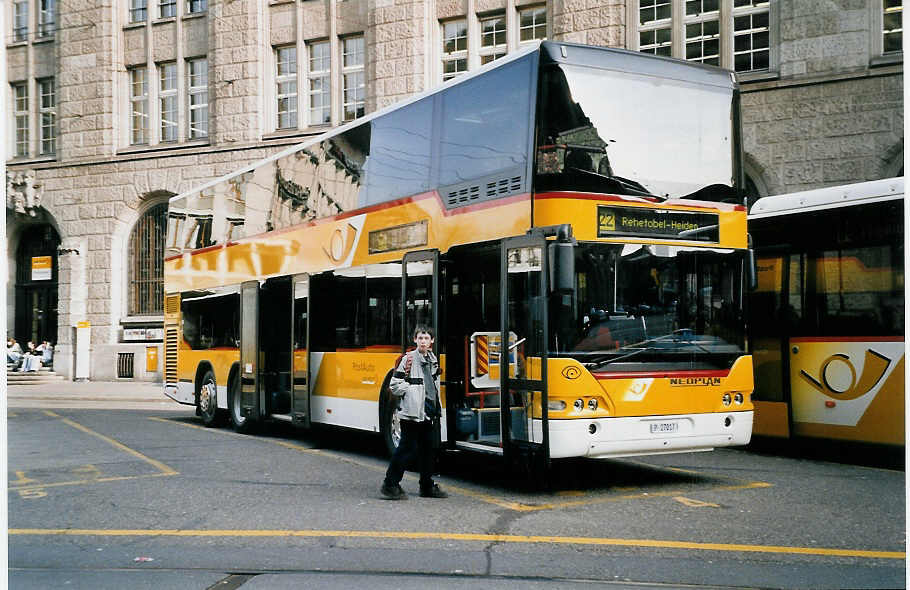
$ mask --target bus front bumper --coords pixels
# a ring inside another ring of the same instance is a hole
[[[592,419],[548,420],[550,458],[582,457],[597,458],[611,458],[628,456],[706,451],[719,447],[747,445],[752,437],[753,411],[732,411],[720,413]]]

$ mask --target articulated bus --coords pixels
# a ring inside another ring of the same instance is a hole
[[[752,351],[755,358],[755,434],[764,437],[814,439],[903,447],[905,438],[904,328],[904,181],[902,177],[761,198],[750,208],[749,225],[757,259],[757,284],[750,301]]]
[[[579,457],[603,458],[702,450],[749,443],[752,424],[752,357],[746,352],[745,303],[750,256],[740,186],[739,94],[733,75],[718,68],[620,50],[543,41],[404,102],[367,116],[170,200],[165,275],[165,395],[195,407],[206,425],[228,418],[240,432],[265,421],[338,426],[380,433],[392,450],[399,434],[395,403],[387,391],[391,373],[418,325],[431,326],[442,371],[440,436],[444,447],[499,454],[508,462]]]

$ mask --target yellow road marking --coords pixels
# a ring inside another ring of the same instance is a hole
[[[692,507],[712,507],[719,508],[720,505],[713,503],[692,499],[686,497],[680,496],[674,496],[673,499],[687,506]]]
[[[58,418],[66,424],[80,431],[98,438],[120,450],[149,464],[156,468],[160,472],[130,476],[98,477],[101,473],[96,466],[89,464],[73,469],[73,472],[87,475],[82,479],[45,483],[26,477],[24,471],[16,471],[17,479],[9,481],[8,492],[14,491],[25,497],[29,497],[25,492],[33,492],[47,488],[96,483],[101,483],[130,480],[142,478],[171,476],[179,474],[176,470],[135,450],[130,448],[115,440],[92,430],[82,425],[48,410],[43,413],[54,418]],[[38,497],[33,494],[31,497]]]
[[[76,429],[100,439],[120,450],[153,466],[163,474],[170,475],[177,475],[178,472],[161,462],[151,458],[135,450],[130,448],[115,440],[92,430],[67,418],[62,417],[51,411],[44,411],[47,416],[59,418],[66,424]]]
[[[493,505],[520,512],[527,512],[558,509],[612,502],[624,500],[679,496],[682,492],[678,490],[655,492],[641,492],[605,497],[530,504],[510,501],[488,494],[446,483],[446,490]],[[301,452],[319,454],[362,467],[377,471],[385,471],[385,466],[381,467],[327,451],[299,445],[285,441],[262,438],[251,438],[247,435],[156,417],[149,417],[150,420],[211,432],[273,444]],[[765,482],[745,482],[747,483],[704,488],[709,491],[729,491],[770,487],[773,485]],[[638,464],[649,467],[698,475],[702,475],[697,472],[671,467],[661,467],[638,462]],[[626,491],[638,489],[631,487],[623,487],[616,490]],[[573,491],[566,494],[572,496],[582,494],[582,492]],[[416,479],[412,475],[405,474],[406,479]]]
[[[906,553],[897,551],[841,549],[834,548],[714,543],[660,540],[523,535],[425,532],[335,530],[188,530],[166,529],[153,530],[139,529],[52,529],[14,528],[8,530],[9,535],[60,536],[154,537],[256,537],[260,538],[305,537],[329,537],[421,540],[426,539],[471,542],[566,544],[597,546],[615,546],[737,552],[769,553],[890,559],[906,559]]]

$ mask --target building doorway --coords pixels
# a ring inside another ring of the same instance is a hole
[[[24,346],[29,340],[39,345],[44,339],[56,345],[57,335],[58,301],[58,258],[57,249],[60,243],[59,235],[50,224],[40,224],[24,229],[17,251],[16,261],[15,312],[15,338]]]

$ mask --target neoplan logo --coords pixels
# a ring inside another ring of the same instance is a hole
[[[722,380],[720,377],[690,377],[686,378],[670,378],[669,382],[671,386],[716,386],[721,384]]]

